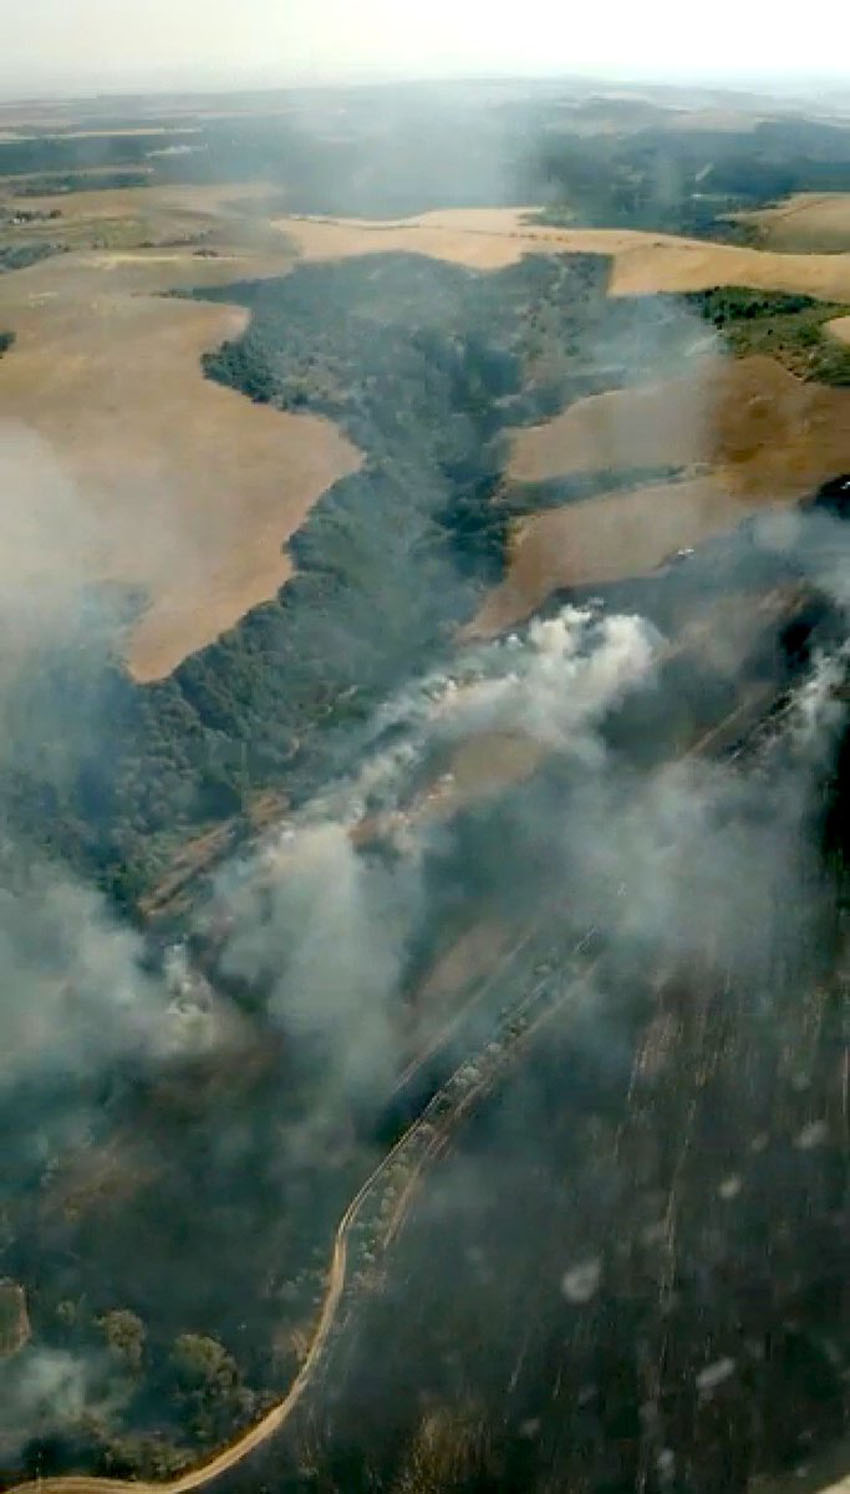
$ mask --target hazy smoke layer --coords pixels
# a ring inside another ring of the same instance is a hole
[[[788,712],[771,772],[741,772],[693,756],[649,772],[637,770],[606,748],[600,727],[628,696],[643,695],[662,716],[666,700],[655,668],[664,643],[654,627],[639,617],[568,607],[527,631],[463,654],[450,674],[433,674],[386,707],[376,728],[376,747],[355,778],[330,788],[282,830],[270,836],[256,866],[244,868],[238,889],[223,886],[231,923],[224,969],[268,990],[268,1015],[288,1031],[321,1038],[332,1058],[330,1072],[347,1087],[382,1088],[399,1063],[397,1024],[406,957],[423,923],[435,918],[449,878],[475,918],[496,889],[499,905],[560,902],[577,928],[600,927],[626,942],[637,941],[675,961],[699,956],[760,979],[780,953],[804,939],[818,906],[820,887],[813,823],[813,792],[842,714],[833,692],[844,666],[841,657],[818,660]],[[471,741],[485,744],[504,733],[533,744],[563,763],[568,776],[515,789],[501,779],[475,816],[473,838],[450,816],[466,802],[450,771],[434,784],[435,764],[452,763],[451,752]],[[358,847],[358,827],[374,818],[385,834],[381,853]]]
[[[470,652],[451,674],[433,675],[408,691],[382,714],[379,736],[392,727],[395,744],[370,756],[355,779],[331,789],[268,842],[259,863],[227,897],[232,929],[224,961],[225,971],[269,989],[268,1014],[291,1032],[321,1036],[333,1055],[332,1069],[349,1085],[375,1088],[390,1078],[398,1059],[393,1034],[405,956],[418,924],[427,913],[422,859],[452,831],[432,821],[427,812],[429,754],[498,731],[520,734],[547,749],[561,749],[587,762],[598,762],[601,749],[593,727],[620,697],[651,680],[656,634],[637,617],[598,617],[592,610],[567,607],[553,619],[534,623],[526,634]],[[405,805],[393,856],[363,854],[355,845],[357,822],[375,810],[397,809]]]
[[[0,1079],[19,1077],[32,1067],[87,1071],[121,1054],[164,1051],[167,998],[163,987],[142,974],[139,964],[142,943],[136,935],[112,923],[99,896],[52,873],[41,869],[29,873],[17,889],[0,888],[0,968],[3,974],[0,1001]]]
[[[636,703],[640,730],[660,736],[676,700],[662,669],[668,642],[632,602],[619,611],[571,606],[504,639],[459,651],[448,666],[412,683],[379,711],[358,769],[327,788],[222,877],[215,896],[227,913],[217,973],[248,994],[243,1021],[258,1041],[304,1052],[319,1076],[315,1105],[297,1138],[316,1177],[322,1168],[322,1111],[349,1114],[352,1101],[385,1099],[413,1048],[405,1002],[445,941],[476,926],[519,929],[545,914],[567,949],[592,929],[645,968],[720,966],[746,980],[754,1002],[770,1002],[773,969],[801,961],[815,938],[824,893],[818,861],[816,792],[844,713],[836,693],[847,669],[844,651],[817,657],[789,712],[770,762],[743,769],[680,752],[680,760],[644,765],[613,745],[607,728]],[[185,950],[172,951],[162,975],[149,973],[145,941],[112,920],[99,896],[9,843],[0,892],[0,1085],[12,1097],[15,1084],[97,1077],[124,1059],[155,1065],[209,1051],[228,1029],[192,1017],[197,1003],[217,1009],[221,998],[200,987]],[[79,523],[75,496],[21,432],[0,445],[0,479],[12,487],[13,558],[0,573],[0,722],[16,740],[31,731],[34,751],[68,751],[60,729],[41,704],[31,720],[10,717],[10,691],[56,628],[56,612],[33,607],[28,590],[29,560],[45,543],[68,584],[55,593],[62,618],[80,616],[77,557],[97,542]],[[0,1431],[5,1439],[76,1422],[105,1402],[97,1365],[38,1344],[13,1365]],[[841,602],[846,588],[827,524],[781,519],[761,524],[761,545],[781,554],[797,553],[807,533],[814,572]],[[732,680],[747,644],[720,616],[701,660]],[[563,1278],[563,1295],[574,1304],[590,1301],[601,1288],[601,1270],[593,1258],[576,1262]],[[480,768],[465,781],[457,760],[472,743]],[[496,745],[506,738],[524,749],[504,768]],[[222,1114],[219,1157],[238,1132]],[[59,483],[58,503],[45,503],[45,486]],[[89,723],[108,742],[109,722]],[[72,1122],[85,1134],[83,1103]]]

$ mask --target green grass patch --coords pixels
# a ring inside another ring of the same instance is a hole
[[[687,295],[682,299],[716,328],[723,340],[736,356],[763,354],[774,358],[798,377],[833,385],[850,385],[850,346],[845,346],[826,329],[826,324],[839,317],[850,315],[850,305],[822,301],[803,295],[763,292],[740,287],[724,287]]]

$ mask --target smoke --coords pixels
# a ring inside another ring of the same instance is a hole
[[[0,423],[0,483],[4,496],[4,541],[0,566],[0,617],[3,627],[3,643],[0,655],[4,670],[19,657],[21,649],[51,640],[71,609],[80,609],[79,589],[100,549],[99,527],[91,508],[83,503],[46,442],[22,422],[7,420]]]
[[[82,762],[95,763],[108,752],[113,722],[102,681],[121,626],[134,611],[137,601],[120,588],[94,588],[98,567],[122,519],[85,501],[44,440],[18,421],[0,423],[0,483],[4,497],[4,541],[0,566],[0,763],[4,770],[0,794],[0,1089],[37,1076],[94,1076],[122,1057],[160,1061],[210,1041],[186,1021],[187,1002],[176,1003],[174,983],[145,970],[145,940],[116,919],[105,898],[50,855],[54,818],[75,815],[74,791]],[[36,799],[19,819],[16,810],[29,793]],[[28,818],[31,835],[22,833],[20,818]]]
[[[235,924],[222,964],[224,973],[268,988],[268,1018],[296,1038],[319,1039],[329,1058],[328,1087],[340,1079],[350,1092],[385,1084],[391,1077],[394,1057],[392,1027],[405,944],[419,904],[420,890],[416,857],[393,867],[359,856],[343,823],[330,821],[304,827],[293,842],[284,841],[275,857],[267,859],[260,891],[253,886],[229,905]]]
[[[822,762],[834,752],[838,735],[845,719],[846,709],[839,692],[846,679],[850,654],[850,639],[830,652],[820,650],[814,657],[809,673],[793,694],[789,709],[788,737],[795,759],[805,763]]]
[[[780,953],[804,942],[820,906],[815,817],[817,789],[844,714],[835,692],[845,667],[844,650],[819,655],[787,706],[770,767],[740,770],[693,755],[646,769],[607,741],[607,726],[630,701],[641,703],[633,735],[639,744],[676,703],[677,682],[662,675],[667,640],[641,615],[568,605],[506,638],[460,650],[448,670],[433,672],[401,691],[378,712],[369,749],[354,775],[331,785],[268,838],[257,859],[219,885],[230,924],[222,971],[266,992],[266,1016],[294,1039],[318,1042],[327,1059],[328,1088],[347,1094],[385,1091],[403,1060],[401,1013],[411,951],[452,905],[470,923],[485,917],[491,896],[500,910],[563,902],[576,931],[602,927],[627,947],[638,945],[673,963],[721,958],[729,970],[761,980]],[[710,655],[730,675],[738,668],[756,629],[720,615],[710,641]],[[473,779],[459,781],[453,767],[472,744],[477,750]],[[497,746],[506,736],[526,749],[506,764]],[[554,779],[544,773],[523,787],[530,771],[548,761],[562,764]],[[467,810],[479,804],[471,832]]]
[[[114,1367],[91,1356],[83,1357],[65,1350],[42,1347],[31,1347],[23,1350],[6,1364],[0,1364],[0,1455],[11,1462],[18,1457],[28,1441],[79,1429],[85,1419],[106,1421],[120,1406],[124,1389],[114,1375]]]
[[[354,770],[328,785],[219,879],[213,897],[228,915],[214,975],[246,993],[244,1021],[277,1052],[304,1053],[319,1077],[304,1118],[277,1117],[269,1134],[318,1172],[332,1114],[349,1114],[365,1096],[379,1103],[391,1092],[421,1033],[435,1029],[447,1015],[415,1012],[416,976],[456,933],[497,921],[509,932],[548,916],[558,948],[576,949],[590,930],[601,931],[615,955],[643,955],[645,971],[721,964],[761,1002],[771,1001],[771,971],[809,946],[824,894],[817,861],[817,791],[845,713],[837,693],[847,667],[845,649],[815,655],[809,675],[791,700],[770,762],[739,766],[703,760],[690,750],[696,730],[664,761],[667,725],[680,703],[664,663],[675,641],[631,599],[613,605],[569,605],[500,640],[456,649],[448,663],[408,684],[377,712]],[[0,1086],[97,1078],[124,1061],[160,1066],[226,1045],[229,1025],[218,1020],[223,998],[202,984],[183,946],[171,951],[163,973],[151,971],[146,941],[111,918],[103,898],[8,839],[0,901]],[[56,630],[77,629],[85,647],[105,648],[84,615],[83,560],[101,542],[43,450],[20,432],[0,444],[0,479],[11,493],[11,545],[0,573],[0,724],[6,728],[0,759],[10,760],[9,741],[73,760],[61,716],[40,693],[17,688]],[[38,1344],[17,1356],[0,1428],[13,1443],[21,1427],[44,1434],[112,1404],[100,1387],[98,1364]],[[759,527],[760,550],[787,557],[807,545],[809,573],[840,602],[847,585],[831,541],[832,523],[781,517]],[[340,551],[348,561],[356,543],[367,557],[356,605],[373,610],[371,544],[389,573],[378,598],[388,622],[413,606],[404,569],[387,563],[387,544],[407,545],[382,518],[373,535],[339,530]],[[646,449],[646,462],[689,456],[704,440],[701,383],[695,376]],[[699,667],[734,680],[758,627],[720,616],[693,667],[695,696],[703,687]],[[566,1264],[560,1292],[576,1310],[605,1295],[602,1258],[579,1250]],[[235,1177],[254,1137],[254,1116],[229,1115],[222,1106],[210,1154]],[[611,350],[626,381],[640,378],[671,329],[647,347],[644,313]],[[601,425],[596,464],[634,462],[640,423]],[[629,1044],[612,1017],[603,1022],[593,1007],[587,1030],[619,1060]],[[29,583],[47,561],[58,579],[50,607]],[[530,972],[520,965],[497,998],[508,1007],[522,996]],[[94,718],[85,730],[109,743],[109,720]],[[64,1117],[84,1137],[86,1105]],[[334,645],[332,616],[314,649]],[[506,760],[499,748],[506,738],[524,749]],[[673,579],[688,601],[698,585]],[[458,767],[474,746],[474,774]]]
[[[590,924],[614,928],[619,939],[635,942],[678,964],[698,956],[751,977],[764,974],[766,963],[777,954],[777,910],[781,907],[782,944],[812,911],[801,900],[812,845],[806,821],[810,806],[805,784],[789,775],[769,789],[761,781],[692,760],[642,780],[609,778],[587,788],[570,814],[570,834],[581,849],[570,879],[580,913]]]
[[[33,1068],[84,1072],[119,1057],[138,1052],[161,1053],[168,998],[162,986],[141,972],[141,938],[112,922],[99,895],[41,866],[19,877],[19,886],[0,888],[0,966],[3,982],[0,998],[0,1083],[25,1074]]]
[[[626,693],[650,685],[659,635],[641,619],[567,607],[553,618],[534,622],[526,632],[461,654],[450,673],[434,673],[405,691],[380,714],[376,745],[354,777],[328,789],[270,838],[254,863],[242,868],[237,885],[228,873],[222,885],[231,930],[222,959],[222,972],[267,992],[267,1017],[293,1037],[319,1041],[328,1063],[327,1087],[341,1084],[346,1095],[389,1088],[400,1061],[400,1018],[406,963],[417,934],[434,914],[426,874],[430,863],[451,848],[454,833],[435,792],[433,763],[467,742],[485,743],[496,732],[525,738],[538,752],[557,750],[587,765],[599,763],[604,750],[595,727]],[[372,815],[390,833],[384,851],[358,849],[358,830]],[[444,792],[454,781],[450,771],[439,778]],[[382,748],[379,740],[391,730],[393,746]],[[463,790],[447,807],[463,807]]]
[[[591,610],[566,607],[551,619],[532,621],[524,640],[514,634],[482,654],[478,661],[480,675],[464,685],[450,678],[435,708],[435,728],[449,736],[496,729],[522,731],[546,748],[589,749],[593,740],[593,730],[602,715],[629,691],[649,682],[659,637],[656,630],[640,617],[615,615],[599,617]]]
[[[327,786],[302,814],[307,821],[329,816],[349,824],[376,807],[396,806],[409,798],[431,755],[460,742],[498,732],[518,733],[544,748],[594,754],[595,729],[604,714],[631,691],[651,684],[654,660],[662,639],[652,622],[634,615],[601,615],[597,608],[566,606],[550,619],[535,619],[523,632],[457,652],[449,666],[406,686],[377,712],[369,744],[355,776]]]

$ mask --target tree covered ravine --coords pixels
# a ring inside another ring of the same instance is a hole
[[[686,340],[688,320],[658,329],[646,304],[606,300],[607,261],[585,257],[534,259],[486,276],[414,256],[394,255],[337,265],[305,266],[286,278],[203,293],[251,308],[246,336],[206,357],[205,372],[250,396],[285,408],[321,411],[340,423],[365,454],[363,468],[322,496],[290,545],[298,571],[277,595],[155,685],[136,687],[119,664],[120,641],[142,600],[113,587],[93,592],[61,639],[54,639],[7,694],[3,805],[16,834],[58,853],[128,909],[154,883],[177,846],[213,825],[239,816],[255,794],[274,787],[297,801],[350,758],[377,704],[427,662],[452,648],[456,627],[472,615],[483,588],[501,575],[509,508],[492,504],[505,462],[503,435],[511,426],[547,417],[571,399],[648,373]]]
[[[723,619],[726,601],[806,584],[813,594],[790,632],[766,623],[729,664],[702,644],[665,652],[646,691],[615,698],[577,754],[561,741],[530,779],[460,810],[424,840],[391,996],[410,1035],[418,985],[471,919],[519,934],[543,906],[558,960],[601,924],[608,938],[591,1009],[554,1025],[458,1131],[447,1157],[425,1175],[393,1254],[343,1327],[309,1397],[286,1433],[227,1481],[240,1488],[417,1490],[573,1487],[595,1491],[742,1488],[750,1472],[788,1470],[843,1430],[846,1335],[839,1258],[846,1218],[844,907],[823,875],[824,825],[830,873],[844,861],[846,749],[814,775],[814,801],[799,822],[813,915],[798,922],[780,869],[786,797],[762,793],[759,763],[741,789],[720,751],[659,806],[650,788],[753,688],[784,700],[843,639],[841,607],[816,591],[803,552],[761,545],[745,525],[675,567],[607,587],[589,629],[604,639],[607,615],[673,639],[698,599]],[[157,686],[133,686],[116,656],[139,599],[100,592],[5,701],[3,806],[10,843],[72,867],[130,910],[183,840],[229,820],[249,831],[251,799],[271,787],[299,806],[374,749],[381,705],[456,651],[457,632],[504,569],[507,525],[513,515],[674,473],[625,470],[511,492],[504,481],[508,433],[592,392],[683,368],[703,319],[749,317],[747,298],[609,300],[603,259],[534,258],[487,276],[405,254],[299,268],[288,277],[215,293],[252,311],[247,333],[207,357],[206,374],[273,406],[317,411],[336,421],[364,452],[363,468],[324,494],[291,544],[298,570],[279,594]],[[106,1056],[90,1073],[67,1042],[55,1070],[17,1075],[1,1117],[16,1145],[2,1204],[3,1275],[23,1283],[48,1398],[70,1382],[84,1409],[63,1429],[29,1437],[8,1477],[70,1469],[160,1478],[227,1442],[285,1392],[311,1340],[335,1223],[384,1150],[389,1063],[351,1098],[327,1059],[327,1047],[355,1047],[369,1023],[329,1005],[328,1038],[298,1024],[339,989],[365,999],[407,883],[404,857],[390,844],[357,849],[333,826],[331,868],[280,913],[273,886],[236,887],[233,941],[194,940],[228,1043],[157,1060],[87,1028]],[[362,942],[320,925],[331,974],[291,955],[314,910],[336,912],[360,877],[381,893]],[[72,901],[68,942],[41,933],[53,891],[35,879],[19,941],[60,971],[88,924]],[[811,306],[761,297],[759,316],[810,316]],[[98,949],[65,983],[113,977]],[[129,963],[154,980],[160,953],[138,945]],[[520,972],[531,983],[553,962],[546,949]],[[511,1004],[524,988],[507,981],[495,1004]],[[285,979],[302,1005],[278,1011]],[[619,839],[637,807],[642,834]]]

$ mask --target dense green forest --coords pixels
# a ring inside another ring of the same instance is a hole
[[[547,219],[601,227],[626,226],[746,242],[751,231],[727,220],[726,215],[738,209],[753,208],[800,191],[846,191],[850,185],[850,132],[841,126],[789,119],[759,122],[751,131],[662,131],[649,129],[584,138],[546,141],[536,162],[550,193]]]
[[[827,325],[832,319],[848,315],[848,306],[799,295],[757,293],[744,288],[726,287],[683,297],[684,303],[697,309],[704,320],[712,324],[734,355],[761,354],[775,358],[793,373],[806,379],[839,386],[850,384],[850,348],[829,333]]]

